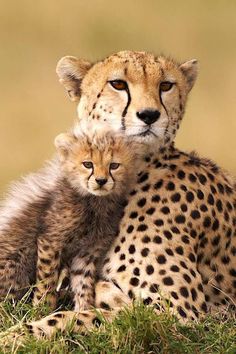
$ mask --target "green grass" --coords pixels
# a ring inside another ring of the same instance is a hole
[[[89,353],[114,353],[118,354],[145,353],[164,353],[168,354],[193,353],[214,353],[231,354],[236,353],[236,319],[234,315],[228,319],[208,317],[202,322],[189,325],[181,325],[176,318],[167,312],[157,316],[151,307],[146,307],[137,303],[132,309],[124,309],[111,324],[103,320],[100,328],[96,328],[85,335],[71,333],[69,329],[66,334],[62,334],[58,333],[53,340],[37,340],[27,334],[22,345],[19,340],[12,340],[8,346],[1,345],[0,349],[0,353],[38,353],[42,354]],[[39,318],[48,313],[46,308],[33,309],[32,306],[23,301],[14,305],[7,301],[0,304],[0,331],[4,332],[13,326],[20,327],[23,322]]]

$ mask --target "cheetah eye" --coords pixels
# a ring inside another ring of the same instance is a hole
[[[173,87],[173,83],[169,82],[164,82],[160,83],[160,91],[164,92],[168,91]]]
[[[119,168],[120,164],[121,163],[111,163],[110,166],[110,170],[115,170]]]
[[[93,163],[89,161],[86,161],[82,162],[83,166],[88,169],[92,169],[93,167]]]
[[[125,81],[121,80],[112,80],[114,81],[109,81],[110,84],[114,89],[119,90],[126,90],[127,88],[127,83]]]

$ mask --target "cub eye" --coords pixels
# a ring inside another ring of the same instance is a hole
[[[111,163],[110,166],[110,170],[115,170],[119,168],[120,164],[121,163]]]
[[[81,163],[84,165],[84,168],[85,166],[88,170],[89,169],[93,168],[93,163],[89,161],[85,161]]]
[[[127,83],[125,81],[121,80],[112,80],[114,81],[109,81],[110,85],[117,90],[126,90],[127,88]]]
[[[169,82],[162,82],[160,85],[160,90],[164,92],[168,91],[173,87],[173,83]]]

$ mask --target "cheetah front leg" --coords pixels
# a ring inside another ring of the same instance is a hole
[[[80,332],[84,332],[93,327],[101,324],[99,312],[103,318],[108,321],[112,321],[116,315],[120,311],[121,305],[125,306],[131,302],[130,298],[126,295],[115,285],[111,282],[105,281],[98,281],[95,288],[95,306],[100,308],[93,310],[85,310],[78,313],[71,311],[63,311],[57,312],[39,320],[27,324],[27,327],[30,333],[39,338],[40,337],[45,336],[50,338],[59,330],[63,332],[68,329],[75,333]],[[108,308],[112,311],[106,309]]]
[[[56,288],[57,283],[59,275],[60,262],[61,254],[61,245],[59,241],[55,241],[44,236],[45,235],[40,235],[38,239],[38,248],[37,271],[37,275],[36,286],[33,299],[33,305],[37,305],[41,302],[47,303],[51,309],[55,308],[57,303]]]

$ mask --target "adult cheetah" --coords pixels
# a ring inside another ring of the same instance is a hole
[[[176,149],[173,142],[184,112],[187,97],[197,77],[197,61],[193,60],[180,64],[170,59],[143,52],[124,51],[110,56],[94,65],[86,61],[67,56],[60,60],[57,67],[57,74],[72,100],[79,101],[78,114],[81,124],[85,126],[92,121],[96,130],[108,125],[111,131],[118,131],[149,146],[149,153],[143,157],[142,165],[137,174],[137,179],[128,199],[118,235],[105,260],[100,280],[96,287],[96,306],[103,309],[104,316],[111,319],[119,306],[140,298],[147,304],[161,304],[163,298],[168,299],[171,309],[183,320],[195,319],[210,310],[236,304],[236,213],[235,180],[211,161]],[[49,336],[58,328],[63,330],[72,318],[78,319],[73,323],[75,331],[96,322],[96,315],[91,311],[85,311],[77,314],[73,312],[58,312],[29,325],[30,331],[37,335],[43,333]]]

